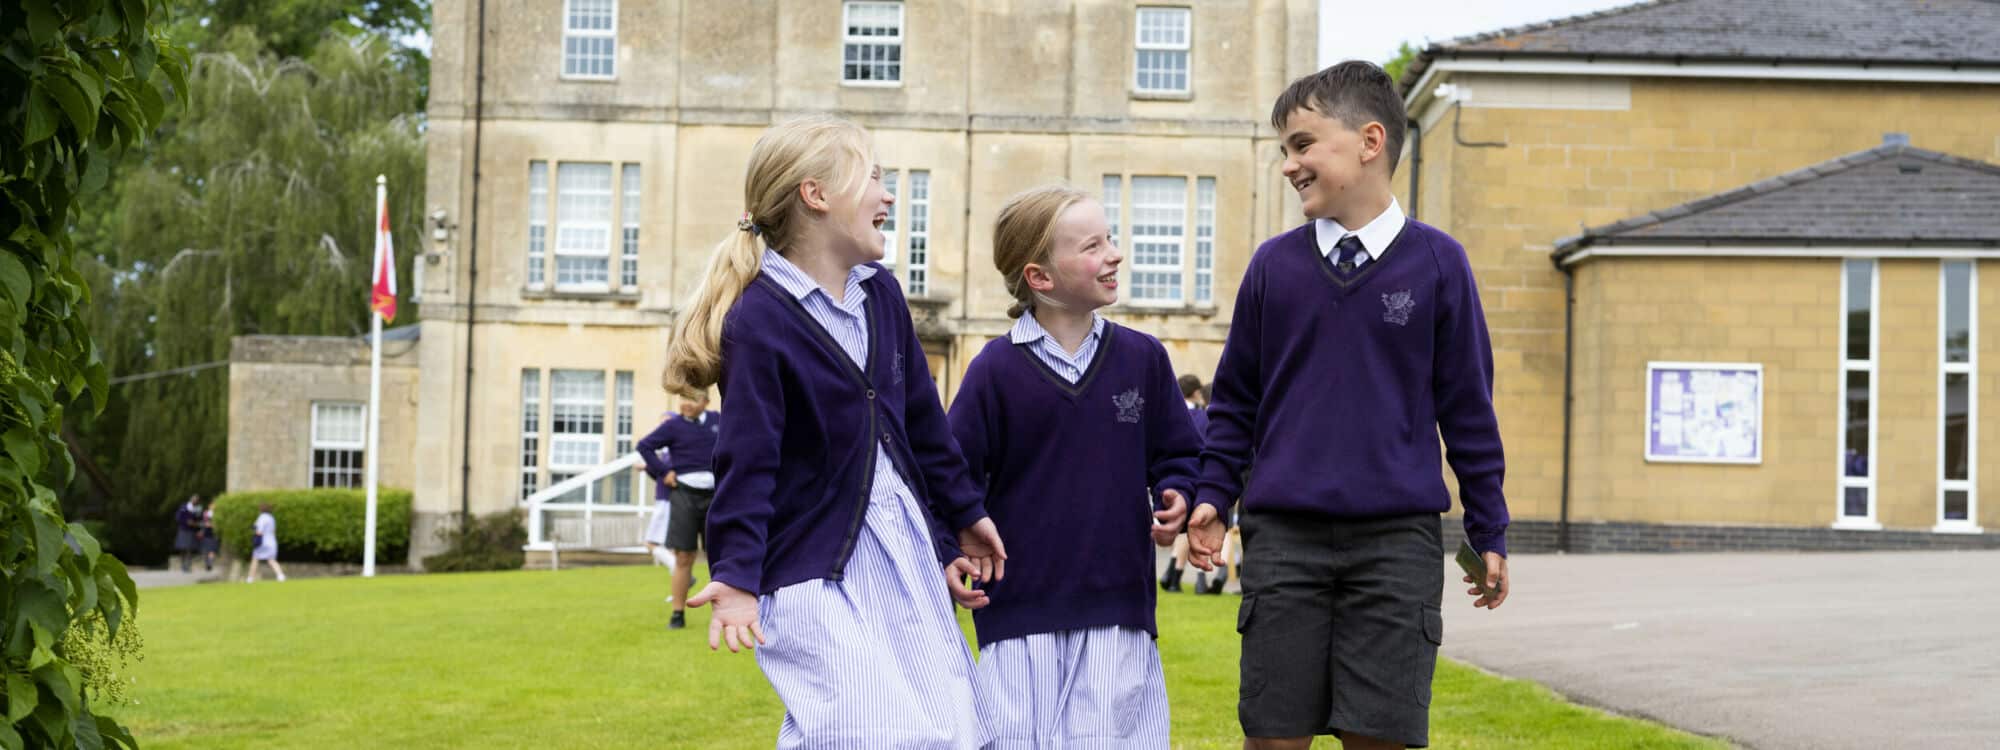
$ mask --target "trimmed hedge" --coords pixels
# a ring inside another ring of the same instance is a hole
[[[235,558],[248,558],[255,519],[263,502],[272,504],[277,527],[280,560],[312,562],[362,562],[366,503],[364,489],[294,489],[230,493],[216,498],[214,520],[226,552]],[[377,563],[403,563],[409,547],[412,494],[409,490],[381,488],[377,501]]]
[[[446,526],[439,529],[438,536],[447,546],[446,552],[423,558],[423,567],[428,572],[463,572],[519,570],[526,564],[523,546],[528,542],[523,512],[516,510],[475,518],[467,528]]]

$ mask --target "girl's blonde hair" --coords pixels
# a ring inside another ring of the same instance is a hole
[[[1091,198],[1089,194],[1069,186],[1051,185],[1028,190],[1013,196],[1001,210],[995,222],[993,245],[994,262],[1014,300],[1007,312],[1010,318],[1018,318],[1036,304],[1037,296],[1024,279],[1025,267],[1030,264],[1051,265],[1056,221],[1069,207]]]
[[[725,316],[760,272],[763,247],[786,248],[796,237],[804,210],[798,187],[809,178],[827,187],[830,196],[853,194],[869,177],[872,149],[868,133],[857,124],[831,116],[815,115],[780,123],[766,130],[752,148],[744,184],[745,213],[736,230],[716,246],[695,290],[674,326],[662,382],[667,391],[677,393],[706,389],[720,378],[721,338]]]

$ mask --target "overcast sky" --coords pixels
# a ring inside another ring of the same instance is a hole
[[[1389,60],[1404,40],[1421,49],[1426,42],[1442,42],[1453,38],[1631,4],[1631,0],[1400,0],[1321,0],[1319,54],[1322,66],[1357,57],[1379,63]]]

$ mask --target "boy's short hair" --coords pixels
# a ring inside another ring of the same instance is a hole
[[[1184,399],[1191,398],[1196,394],[1202,391],[1203,385],[1198,376],[1191,373],[1181,375],[1178,379],[1178,384]]]
[[[1304,108],[1338,120],[1347,128],[1358,131],[1370,121],[1379,122],[1385,130],[1385,152],[1389,158],[1390,174],[1394,173],[1399,161],[1409,118],[1403,101],[1387,73],[1374,63],[1362,60],[1347,60],[1296,80],[1276,99],[1270,118],[1274,129],[1282,131],[1291,114]]]

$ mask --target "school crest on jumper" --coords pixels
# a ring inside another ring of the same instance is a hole
[[[1380,296],[1385,306],[1383,321],[1406,327],[1415,306],[1410,290],[1403,290],[1390,293],[1385,293]]]
[[[1135,387],[1113,397],[1113,402],[1118,411],[1117,421],[1121,423],[1138,423],[1140,419],[1140,411],[1144,404],[1144,400]]]
[[[892,383],[897,384],[903,383],[905,375],[904,356],[900,351],[893,353],[891,369]]]

